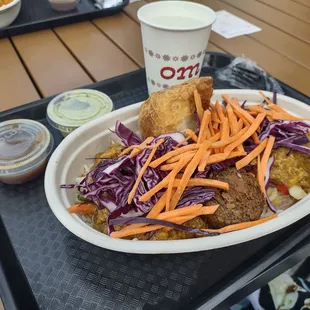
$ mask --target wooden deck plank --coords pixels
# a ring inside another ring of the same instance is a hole
[[[57,37],[51,30],[45,30],[17,36],[12,38],[14,44],[30,73],[37,86],[40,90],[43,96],[49,96],[68,90],[92,83],[92,79],[87,74],[69,52]]]
[[[141,67],[144,67],[144,59],[142,45],[141,31],[139,25],[128,16],[122,12],[116,15],[93,20],[93,23],[113,42],[127,54],[135,63]]]
[[[283,32],[275,27],[271,26],[264,22],[250,15],[239,10],[228,4],[218,0],[201,0],[200,2],[208,6],[216,11],[222,10],[226,10],[235,15],[261,28],[263,30],[252,34],[249,36],[258,41],[268,47],[276,51],[307,68],[310,68],[310,45],[288,34]]]
[[[85,22],[54,28],[55,32],[70,51],[79,61],[82,66],[95,81],[99,81],[123,74],[139,69],[139,67],[100,31],[90,22]]]
[[[27,73],[23,65],[15,51],[11,43],[8,39],[0,39],[0,49],[1,53],[0,58],[0,95],[1,93],[0,111],[7,110],[21,105],[26,103],[40,99],[40,97]]]
[[[310,28],[308,24],[273,8],[255,0],[222,0],[226,3],[254,17],[287,33],[307,43],[310,43]]]
[[[243,55],[259,64],[262,68],[281,81],[309,96],[310,94],[309,82],[310,78],[310,71],[304,67],[274,51],[265,46],[248,36],[242,36],[227,40],[223,37],[213,32],[211,32],[210,41],[235,56],[241,56]]]
[[[207,46],[207,51],[210,52],[214,52],[225,53],[227,52],[222,49],[218,47],[210,42],[209,42]]]
[[[298,3],[290,0],[258,0],[258,1],[285,13],[296,18],[308,23],[310,23],[310,6],[309,8],[304,6],[304,5]]]
[[[301,4],[305,6],[310,7],[310,1],[308,0],[291,0],[297,3]]]
[[[126,6],[123,10],[125,13],[135,21],[138,23],[139,23],[139,21],[137,17],[137,12],[139,9],[140,8],[146,4],[148,3],[146,2],[142,0],[143,1],[138,1],[130,4]]]

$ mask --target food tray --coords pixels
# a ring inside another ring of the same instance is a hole
[[[40,30],[88,20],[105,16],[112,15],[118,12],[129,3],[129,0],[105,0],[104,9],[97,9],[94,5],[94,0],[80,0],[75,10],[67,12],[62,12],[54,11],[47,0],[21,0],[21,9],[19,14],[15,21],[10,26],[0,29],[0,38],[17,35]]]
[[[79,239],[63,227],[50,210],[45,197],[42,177],[24,185],[10,185],[0,184],[0,213],[17,257],[15,263],[22,266],[40,309],[60,310],[81,309],[85,310],[106,309],[153,309],[168,310],[179,309],[195,309],[205,303],[204,309],[213,309],[225,299],[279,259],[287,252],[310,235],[309,216],[290,226],[271,235],[231,247],[196,253],[163,255],[139,255],[119,253],[99,248]],[[147,92],[144,69],[89,86],[104,92],[111,96],[116,109],[143,100],[147,97]],[[47,98],[24,106],[0,113],[0,121],[15,118],[28,118],[38,120],[47,125],[54,137],[56,146],[62,139],[59,133],[48,125],[45,118],[46,107],[51,98]],[[212,53],[205,56],[209,66],[202,69],[202,75],[214,75],[217,68],[228,64],[233,57],[222,54]],[[289,87],[282,85],[287,95],[291,96],[310,104],[309,99]],[[215,88],[226,88],[230,85],[224,85],[215,80]]]

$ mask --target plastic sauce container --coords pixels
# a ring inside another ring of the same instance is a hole
[[[19,184],[24,183],[33,179],[40,175],[44,170],[49,156],[53,148],[54,142],[53,137],[45,126],[38,122],[25,119],[18,119],[4,122],[0,124],[0,181],[10,184]]]
[[[47,118],[50,124],[61,132],[64,137],[82,125],[94,119],[104,115],[112,111],[114,107],[112,100],[108,96],[101,92],[94,90],[81,89],[79,90],[69,91],[55,97],[49,104],[47,110]]]
[[[74,10],[76,8],[79,1],[80,0],[49,0],[49,2],[53,10],[62,12]]]

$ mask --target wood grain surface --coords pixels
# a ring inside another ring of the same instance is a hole
[[[99,81],[136,70],[140,68],[106,36],[100,31],[90,22],[84,22],[77,24],[55,28],[55,32],[81,65],[95,81]]]
[[[23,65],[13,47],[11,43],[8,39],[0,39],[0,90],[1,95],[0,108],[0,112],[11,108],[17,106],[39,99],[40,97],[27,73]]]
[[[92,83],[93,81],[87,74],[72,55],[58,38],[52,30],[44,30],[23,35],[17,36],[12,38],[14,44],[36,84],[43,96],[47,96],[51,95],[74,88]]]

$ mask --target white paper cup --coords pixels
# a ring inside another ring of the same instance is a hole
[[[208,7],[197,3],[182,1],[162,1],[148,4],[139,9],[138,13],[138,17],[141,23],[142,36],[146,71],[147,82],[149,93],[174,85],[182,83],[192,78],[199,76],[212,25],[216,18],[215,12]]]

